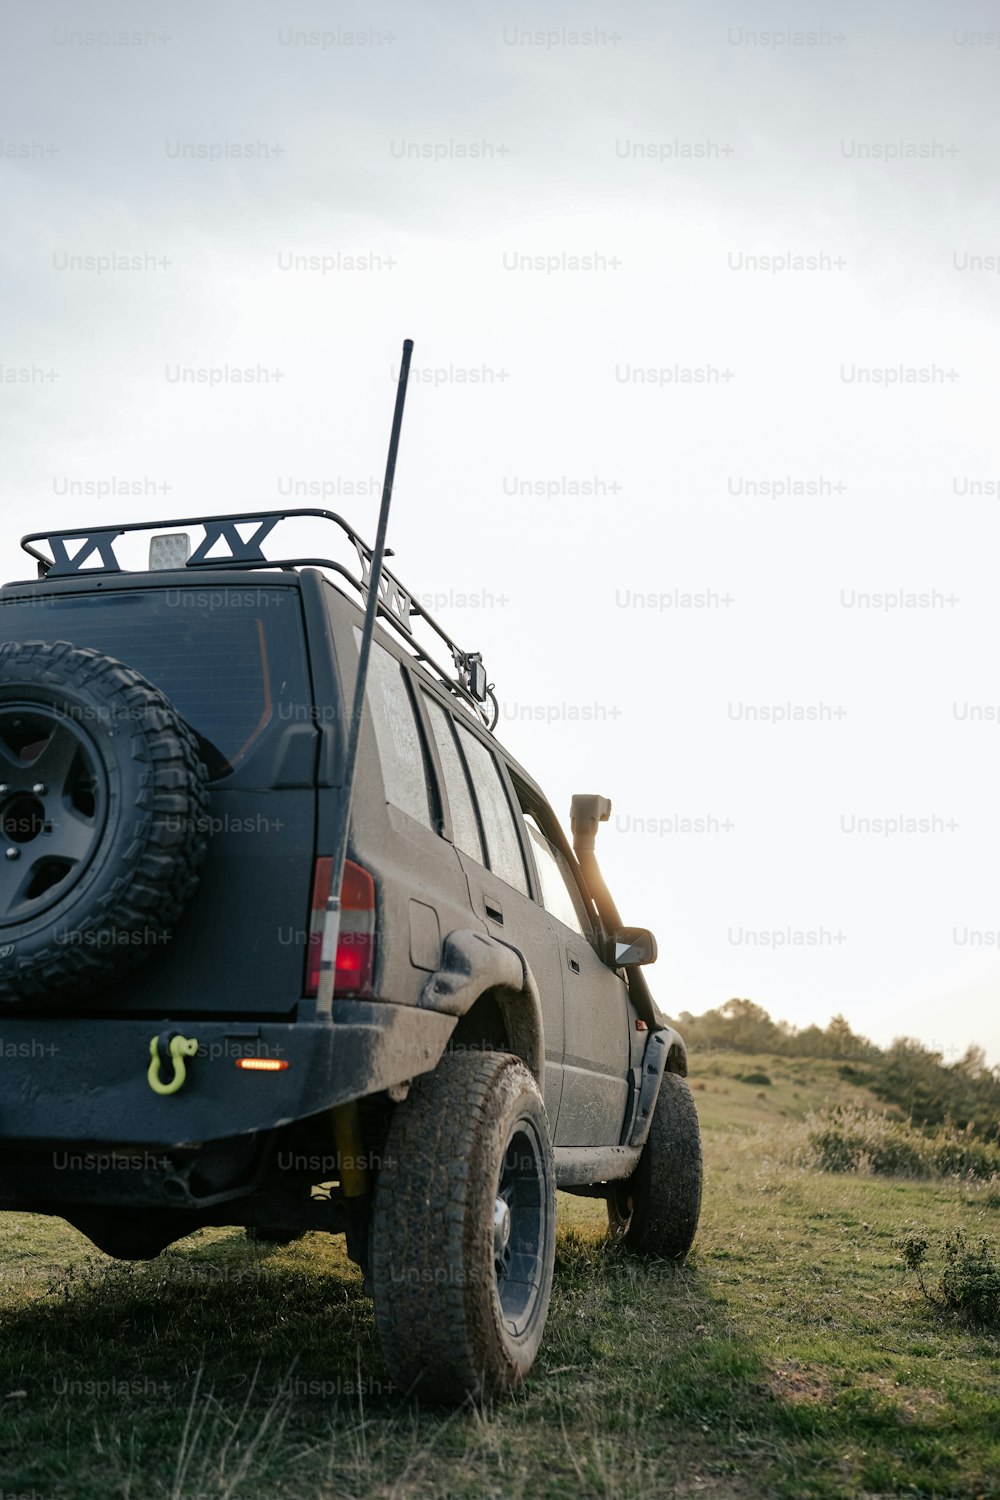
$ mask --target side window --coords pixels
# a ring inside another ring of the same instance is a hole
[[[485,863],[481,836],[466,772],[454,736],[452,717],[442,705],[425,693],[424,699],[440,758],[446,792],[451,814],[454,842],[458,848],[481,864]]]
[[[541,886],[544,908],[566,926],[588,940],[592,935],[592,929],[576,882],[561,851],[545,836],[530,813],[525,813],[525,818]]]
[[[497,764],[487,747],[459,723],[457,727],[471,774],[485,834],[489,865],[493,872],[525,895],[529,894],[525,867],[512,812]]]
[[[389,652],[373,641],[367,689],[367,697],[373,719],[387,801],[429,828],[434,828],[426,766],[418,728],[401,665]]]

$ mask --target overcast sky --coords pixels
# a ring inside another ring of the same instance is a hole
[[[664,1009],[698,1011],[738,994],[801,1026],[839,1012],[878,1041],[915,1034],[953,1057],[975,1040],[1000,1061],[998,526],[997,362],[1000,15],[988,4],[805,5],[292,3],[51,4],[6,0],[2,14],[2,575],[27,576],[16,540],[27,529],[296,503],[328,503],[373,535],[401,339],[416,343],[390,538],[399,574],[465,646],[482,650],[503,707],[498,734],[567,816],[572,791],[598,791],[614,801],[598,850],[626,920],[655,928],[662,956],[649,978]]]

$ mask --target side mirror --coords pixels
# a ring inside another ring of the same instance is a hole
[[[652,932],[647,929],[636,927],[624,927],[616,930],[610,938],[611,960],[615,967],[626,967],[650,964],[656,961],[658,952],[656,940]]]

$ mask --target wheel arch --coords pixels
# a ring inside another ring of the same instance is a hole
[[[638,1100],[628,1145],[642,1147],[648,1138],[657,1099],[664,1075],[669,1072],[685,1078],[688,1070],[686,1046],[678,1033],[667,1024],[660,1029],[651,1033],[644,1052]]]
[[[441,967],[428,979],[421,997],[422,1006],[460,1018],[451,1041],[468,1047],[483,1046],[495,1040],[498,1021],[502,1025],[507,1047],[524,1062],[542,1090],[544,1086],[545,1037],[538,984],[524,956],[516,949],[486,934],[464,929],[453,932],[444,941]]]

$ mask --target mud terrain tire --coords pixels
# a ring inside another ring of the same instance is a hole
[[[394,1382],[404,1394],[417,1394],[439,1403],[491,1400],[515,1391],[530,1370],[542,1337],[551,1293],[555,1243],[555,1178],[547,1117],[534,1077],[519,1059],[504,1053],[469,1054],[446,1053],[433,1073],[418,1078],[392,1119],[376,1190],[373,1229],[372,1282],[380,1344]]]
[[[700,1131],[695,1104],[685,1079],[669,1071],[663,1075],[649,1135],[636,1168],[629,1180],[614,1186],[609,1194],[609,1226],[611,1235],[631,1249],[651,1257],[682,1261],[689,1252],[698,1226],[702,1189],[702,1155]]]
[[[166,942],[196,886],[205,851],[206,775],[194,736],[162,694],[129,666],[95,651],[60,642],[0,645],[0,1003],[83,998],[120,976]]]

